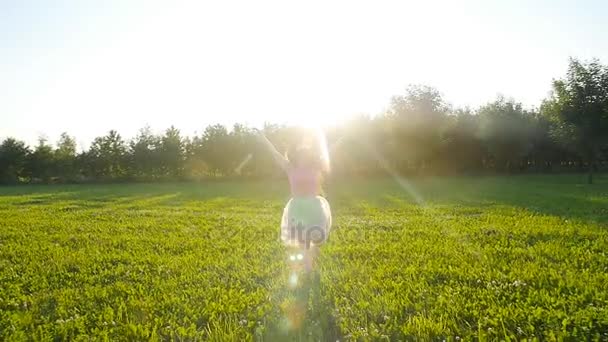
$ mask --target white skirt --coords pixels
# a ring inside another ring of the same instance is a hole
[[[286,245],[295,246],[300,246],[321,245],[328,239],[331,227],[332,221],[330,206],[326,199],[320,196],[312,196],[308,197],[294,197],[289,200],[284,209],[281,222],[281,239]]]

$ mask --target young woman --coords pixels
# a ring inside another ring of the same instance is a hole
[[[311,269],[314,256],[317,251],[317,247],[325,242],[328,238],[331,226],[331,212],[329,204],[325,198],[321,196],[322,191],[321,186],[323,175],[329,172],[329,159],[325,140],[321,134],[313,134],[313,138],[290,147],[286,157],[279,153],[274,146],[262,133],[258,131],[260,138],[271,152],[275,160],[287,174],[291,190],[292,197],[284,208],[281,224],[281,240],[288,246],[301,249],[303,254],[296,254],[297,259],[303,261],[307,271]]]

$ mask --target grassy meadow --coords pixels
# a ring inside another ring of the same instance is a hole
[[[391,178],[370,180],[335,180],[325,187],[333,212],[334,225],[329,241],[321,250],[316,272],[297,289],[290,288],[286,252],[279,240],[278,227],[283,207],[289,196],[287,182],[217,182],[205,183],[24,186],[0,188],[0,340],[253,340],[266,341],[407,340],[413,337],[443,340],[575,339],[608,340],[608,177],[600,174],[595,185],[587,185],[585,175],[527,176],[463,178],[429,178],[398,182]],[[291,303],[299,299],[307,302],[305,311],[295,318]]]

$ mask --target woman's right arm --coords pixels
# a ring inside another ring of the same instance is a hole
[[[264,144],[271,153],[275,161],[282,169],[287,170],[289,162],[288,161],[275,147],[268,139],[263,133],[261,130],[256,130],[256,132],[258,137]]]

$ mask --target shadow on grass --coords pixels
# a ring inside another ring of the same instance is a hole
[[[469,177],[435,178],[418,179],[411,182],[416,195],[423,199],[422,205],[453,206],[472,209],[471,216],[487,207],[500,205],[516,207],[542,214],[601,224],[608,224],[608,175],[604,174],[596,176],[596,183],[591,185],[586,184],[586,175],[571,174],[567,175],[535,175],[500,177],[485,177],[475,178]],[[416,205],[415,198],[406,190],[401,188],[398,183],[390,179],[372,180],[356,184],[342,183],[335,184],[330,201],[335,213],[352,209],[353,199],[364,200],[376,207],[386,207],[403,208],[405,204]]]
[[[362,180],[342,180],[328,185],[325,190],[336,216],[342,211],[360,210],[358,203],[366,202],[379,207],[393,207],[399,210],[400,201],[413,205],[417,204],[413,198],[420,197],[423,201],[422,205],[446,205],[481,209],[488,206],[503,205],[523,208],[537,213],[608,225],[608,174],[597,175],[595,185],[586,184],[586,175],[578,174],[563,175],[532,175],[493,177],[454,177],[414,179],[411,183],[415,195],[400,187],[399,183],[390,178]],[[148,206],[181,206],[203,201],[212,207],[227,209],[234,204],[233,199],[248,201],[253,205],[257,202],[268,200],[283,204],[289,197],[287,182],[274,180],[253,182],[239,181],[217,181],[201,183],[151,183],[64,185],[33,185],[0,187],[0,205],[23,206],[51,205],[63,201],[74,201],[89,208],[98,208],[117,205],[122,208],[138,208]]]
[[[260,200],[284,199],[288,196],[286,183],[280,182],[245,182],[235,181],[229,182],[218,181],[205,183],[151,183],[99,184],[65,185],[27,185],[4,187],[0,187],[0,203],[7,202],[17,206],[40,205],[51,205],[61,201],[77,201],[86,202],[90,207],[120,204],[126,205],[130,203],[139,206],[147,205],[168,206],[178,206],[189,202],[218,200],[224,198]]]
[[[300,284],[295,288],[287,290],[280,296],[282,300],[277,304],[281,309],[281,314],[279,317],[267,322],[267,327],[261,336],[256,336],[258,341],[337,341],[342,339],[341,335],[333,314],[333,306],[324,300],[322,295],[323,289],[320,279],[319,271],[316,270],[309,274],[301,274],[302,278]]]

